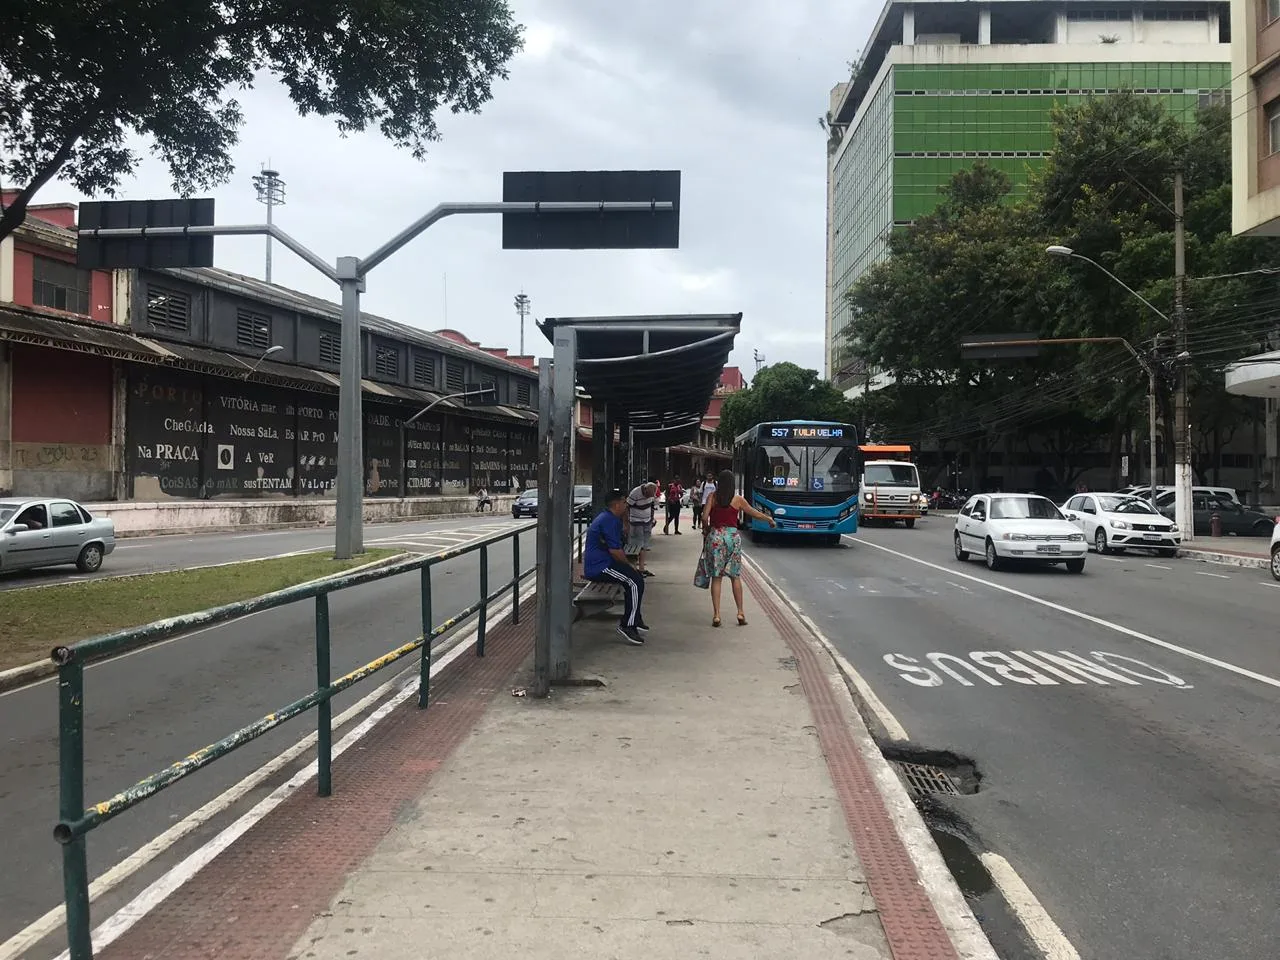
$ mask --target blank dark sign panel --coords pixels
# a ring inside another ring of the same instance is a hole
[[[114,237],[93,238],[81,234],[77,246],[77,265],[83,269],[186,267],[211,267],[213,263],[213,236],[177,236],[124,238]],[[87,202],[79,205],[79,227],[81,231],[95,229],[186,226],[212,226],[214,222],[214,198]]]
[[[503,202],[604,201],[672,202],[674,209],[663,211],[648,210],[632,212],[503,213],[503,249],[673,249],[679,247],[679,215],[680,171],[567,171],[511,172],[504,172]]]

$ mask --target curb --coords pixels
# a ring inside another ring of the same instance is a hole
[[[58,667],[50,660],[47,659],[0,671],[0,695],[35,683],[56,674]],[[390,565],[414,555],[406,551],[395,555],[303,582],[299,585],[320,582],[351,573]],[[267,558],[254,558],[250,560],[188,568],[192,570],[228,566],[237,563],[251,563],[314,552],[309,550]],[[127,574],[117,577],[99,578],[105,580],[126,579],[158,575],[154,574]],[[49,589],[63,584],[47,584],[28,589]],[[148,644],[132,648],[128,652],[144,649]],[[179,571],[161,571],[158,573],[167,573]]]
[[[914,867],[920,884],[956,954],[962,960],[1000,960],[969,905],[902,781],[890,766],[870,732],[859,708],[863,706],[856,679],[848,676],[837,655],[784,594],[755,563],[747,562],[755,579],[775,598],[783,613],[796,621],[799,634],[819,659],[826,680],[836,697],[844,723],[874,781],[876,790],[892,824]]]
[[[1270,568],[1270,559],[1265,556],[1253,556],[1234,553],[1227,553],[1195,548],[1179,548],[1178,558],[1219,564],[1244,568],[1261,569],[1265,570]]]

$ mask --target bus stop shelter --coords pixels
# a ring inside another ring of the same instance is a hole
[[[572,524],[575,387],[581,387],[592,400],[593,504],[599,509],[609,488],[628,488],[643,479],[644,450],[684,443],[695,437],[740,329],[742,314],[738,314],[549,318],[538,325],[552,345],[553,358],[540,360],[539,407],[538,613],[535,649],[534,695],[545,696],[553,682],[567,680],[571,673],[571,638],[573,583]],[[615,430],[622,440],[615,456]]]

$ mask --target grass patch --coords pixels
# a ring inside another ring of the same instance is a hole
[[[123,629],[254,597],[395,555],[399,551],[373,548],[359,558],[338,561],[324,552],[205,568],[12,590],[0,594],[0,670],[46,659],[52,647]]]

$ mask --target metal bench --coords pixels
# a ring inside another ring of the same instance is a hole
[[[604,613],[615,604],[622,601],[622,587],[613,584],[594,582],[588,582],[575,596],[573,602],[575,620]]]

